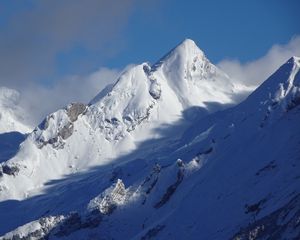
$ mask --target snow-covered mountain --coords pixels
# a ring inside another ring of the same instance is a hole
[[[22,199],[38,192],[40,187],[49,180],[61,178],[65,175],[81,171],[93,166],[101,166],[114,163],[116,158],[137,149],[141,143],[149,139],[167,138],[160,128],[182,122],[177,130],[167,134],[172,137],[167,139],[174,142],[194,120],[196,116],[201,117],[235,103],[235,98],[240,92],[240,88],[236,89],[226,74],[210,63],[203,53],[192,40],[185,40],[152,67],[146,63],[132,67],[122,74],[108,93],[102,97],[96,96],[89,105],[78,103],[72,103],[65,108],[51,114],[31,133],[21,146],[20,150],[16,156],[3,164],[2,168],[11,170],[5,171],[0,184],[2,188],[0,199],[8,199],[13,198]]]
[[[291,58],[245,100],[238,104],[243,88],[234,84],[226,74],[210,63],[201,50],[190,40],[185,40],[157,63],[152,66],[146,63],[135,66],[123,73],[114,85],[108,87],[88,104],[74,103],[50,115],[28,136],[15,156],[2,164],[0,183],[0,220],[0,234],[5,234],[2,239],[222,239],[300,239],[300,215],[299,152],[300,134],[300,59],[296,57]]]
[[[0,133],[10,132],[14,131],[22,133],[27,133],[31,131],[32,130],[30,126],[26,123],[26,117],[27,115],[24,111],[19,105],[20,97],[20,93],[15,90],[4,87],[0,87]]]

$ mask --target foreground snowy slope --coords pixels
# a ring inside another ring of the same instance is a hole
[[[92,166],[101,166],[114,163],[116,158],[137,148],[140,142],[151,139],[159,138],[166,134],[157,130],[162,126],[173,125],[178,121],[183,121],[179,129],[166,135],[171,135],[170,141],[174,141],[196,117],[201,117],[234,104],[241,91],[240,87],[236,87],[230,80],[226,74],[210,63],[203,53],[192,40],[185,40],[152,67],[146,63],[132,67],[123,73],[107,94],[101,93],[102,97],[96,96],[89,105],[78,103],[72,103],[65,108],[51,114],[33,131],[23,143],[17,155],[8,161],[2,163],[2,170],[3,176],[0,180],[0,199],[22,199],[42,191],[43,184],[50,180],[61,178],[66,174],[70,174],[82,171]]]
[[[9,199],[13,197],[24,198],[20,201],[4,200],[0,203],[1,221],[0,234],[5,234],[2,239],[225,239],[300,239],[300,196],[299,171],[300,151],[300,59],[294,56],[280,68],[243,102],[233,108],[211,113],[233,102],[234,87],[226,75],[220,74],[228,83],[223,89],[205,94],[208,99],[200,101],[187,91],[197,88],[198,83],[187,87],[190,82],[185,83],[185,78],[176,79],[184,83],[172,87],[172,77],[165,79],[158,75],[167,76],[165,62],[172,61],[173,51],[159,63],[144,73],[144,65],[125,73],[106,97],[93,101],[89,107],[79,104],[73,104],[49,117],[24,143],[20,153],[30,156],[23,166],[17,157],[4,164],[13,164],[6,167],[18,166],[13,174],[4,174],[1,180],[3,199]],[[39,195],[24,197],[30,187],[35,187],[47,179],[42,175],[49,174],[49,180],[64,167],[74,173],[46,183]],[[76,171],[88,166],[87,162],[95,163],[93,157],[100,161],[87,171]],[[136,82],[134,76],[144,79],[146,73],[148,81]],[[94,156],[96,144],[101,144],[101,151]],[[71,161],[70,155],[75,158],[72,166],[60,162]],[[23,192],[21,188],[10,183],[29,188]],[[163,96],[165,88],[171,98]],[[49,173],[44,169],[43,163],[49,168]],[[136,89],[146,97],[141,98]],[[168,102],[175,105],[171,110]],[[147,111],[148,104],[153,106]],[[200,79],[207,79],[202,74]],[[183,72],[177,67],[178,73]]]

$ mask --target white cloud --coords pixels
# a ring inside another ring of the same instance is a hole
[[[51,87],[43,85],[33,81],[21,89],[17,89],[21,92],[21,105],[31,117],[31,124],[36,125],[48,114],[67,105],[69,102],[82,102],[87,103],[103,89],[107,85],[115,82],[122,70],[102,67],[98,70],[90,74],[84,76],[76,75],[65,77],[57,80],[55,85]],[[281,65],[292,56],[296,55],[300,56],[300,36],[295,36],[290,42],[285,45],[275,45],[268,51],[266,55],[254,61],[243,64],[236,60],[223,60],[217,65],[220,67],[232,78],[248,86],[257,86],[265,80]]]
[[[34,1],[24,7],[15,0],[11,0],[16,6],[20,6],[20,10],[13,14],[9,14],[0,25],[0,85],[13,88],[19,90],[28,84],[35,82],[41,82],[45,79],[54,79],[59,71],[62,67],[58,59],[63,55],[67,56],[77,49],[84,52],[83,54],[78,53],[66,62],[69,68],[72,69],[72,74],[91,71],[104,60],[113,56],[122,49],[120,41],[126,42],[126,37],[122,34],[135,8],[134,0],[96,0]],[[91,60],[96,53],[98,62]]]
[[[99,70],[86,76],[79,76],[77,75],[66,77],[58,81],[57,84],[52,87],[47,87],[33,83],[29,85],[21,91],[21,101],[20,105],[29,113],[31,124],[36,125],[48,114],[61,108],[72,102],[80,102],[87,103],[107,85],[113,83],[119,75],[121,71],[117,69],[101,68]]]
[[[261,84],[265,80],[290,58],[293,56],[300,56],[300,36],[298,35],[291,39],[287,44],[283,45],[273,45],[266,55],[256,60],[249,62],[245,63],[241,63],[237,60],[226,59],[217,64],[218,66],[226,72],[229,76],[235,80],[245,84],[249,86],[257,86]]]

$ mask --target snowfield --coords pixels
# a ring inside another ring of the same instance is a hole
[[[250,94],[245,86],[237,85],[223,72],[211,63],[192,40],[187,39],[172,50],[154,65],[143,63],[126,70],[116,81],[113,86],[109,86],[95,97],[89,104],[73,103],[51,114],[25,138],[12,156],[3,160],[0,169],[0,231],[1,239],[296,239],[300,239],[300,126],[300,58],[294,56],[285,63],[259,87]]]

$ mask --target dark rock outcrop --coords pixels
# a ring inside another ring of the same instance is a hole
[[[61,224],[59,224],[59,225],[55,231],[54,235],[60,237],[67,236],[71,234],[73,232],[77,230],[81,229],[82,222],[81,217],[77,212],[71,212]]]
[[[161,94],[161,86],[158,84],[156,79],[152,79],[151,80],[150,79],[151,83],[149,91],[149,94],[156,100],[160,98]]]
[[[64,112],[67,116],[68,121],[62,126],[60,126],[57,130],[57,134],[53,137],[49,139],[45,140],[41,137],[40,136],[36,138],[37,146],[40,148],[48,144],[50,144],[55,148],[60,149],[58,148],[63,148],[64,144],[63,140],[65,140],[69,138],[73,133],[74,129],[74,123],[78,118],[79,114],[84,114],[87,108],[86,104],[80,103],[71,103],[63,110]],[[43,131],[47,131],[48,126],[49,128],[50,120],[55,121],[56,116],[55,113],[53,113],[45,118],[43,121],[34,132],[38,132],[39,129]]]
[[[66,109],[67,113],[68,116],[71,122],[73,122],[77,120],[79,115],[84,113],[86,110],[87,106],[85,104],[81,103],[70,103],[72,104],[68,105]]]
[[[38,224],[41,226],[39,228],[27,233],[20,235],[20,233],[16,234],[13,234],[12,237],[4,237],[0,239],[4,240],[29,240],[36,239],[45,240],[49,239],[49,235],[52,230],[55,226],[57,224],[61,221],[61,216],[57,217],[51,217],[53,216],[49,217],[45,217],[38,220]]]
[[[118,202],[122,201],[126,194],[126,191],[124,183],[123,184],[122,180],[118,179],[113,189],[110,193],[105,196],[101,202],[100,207],[100,211],[102,214],[109,215],[116,209]]]
[[[16,176],[20,170],[18,166],[16,165],[3,164],[2,166],[2,170],[3,174],[11,175],[12,176]],[[1,168],[0,171],[1,173]]]
[[[169,186],[166,191],[161,200],[154,205],[154,208],[158,208],[157,209],[161,207],[168,202],[171,197],[175,192],[180,184],[183,180],[184,176],[184,165],[182,161],[178,159],[177,164],[179,168],[179,169],[177,173],[177,177],[176,182]]]
[[[59,131],[58,135],[62,137],[63,140],[64,138],[64,140],[70,137],[72,134],[74,130],[74,126],[73,124],[69,122],[70,123],[68,123]]]

